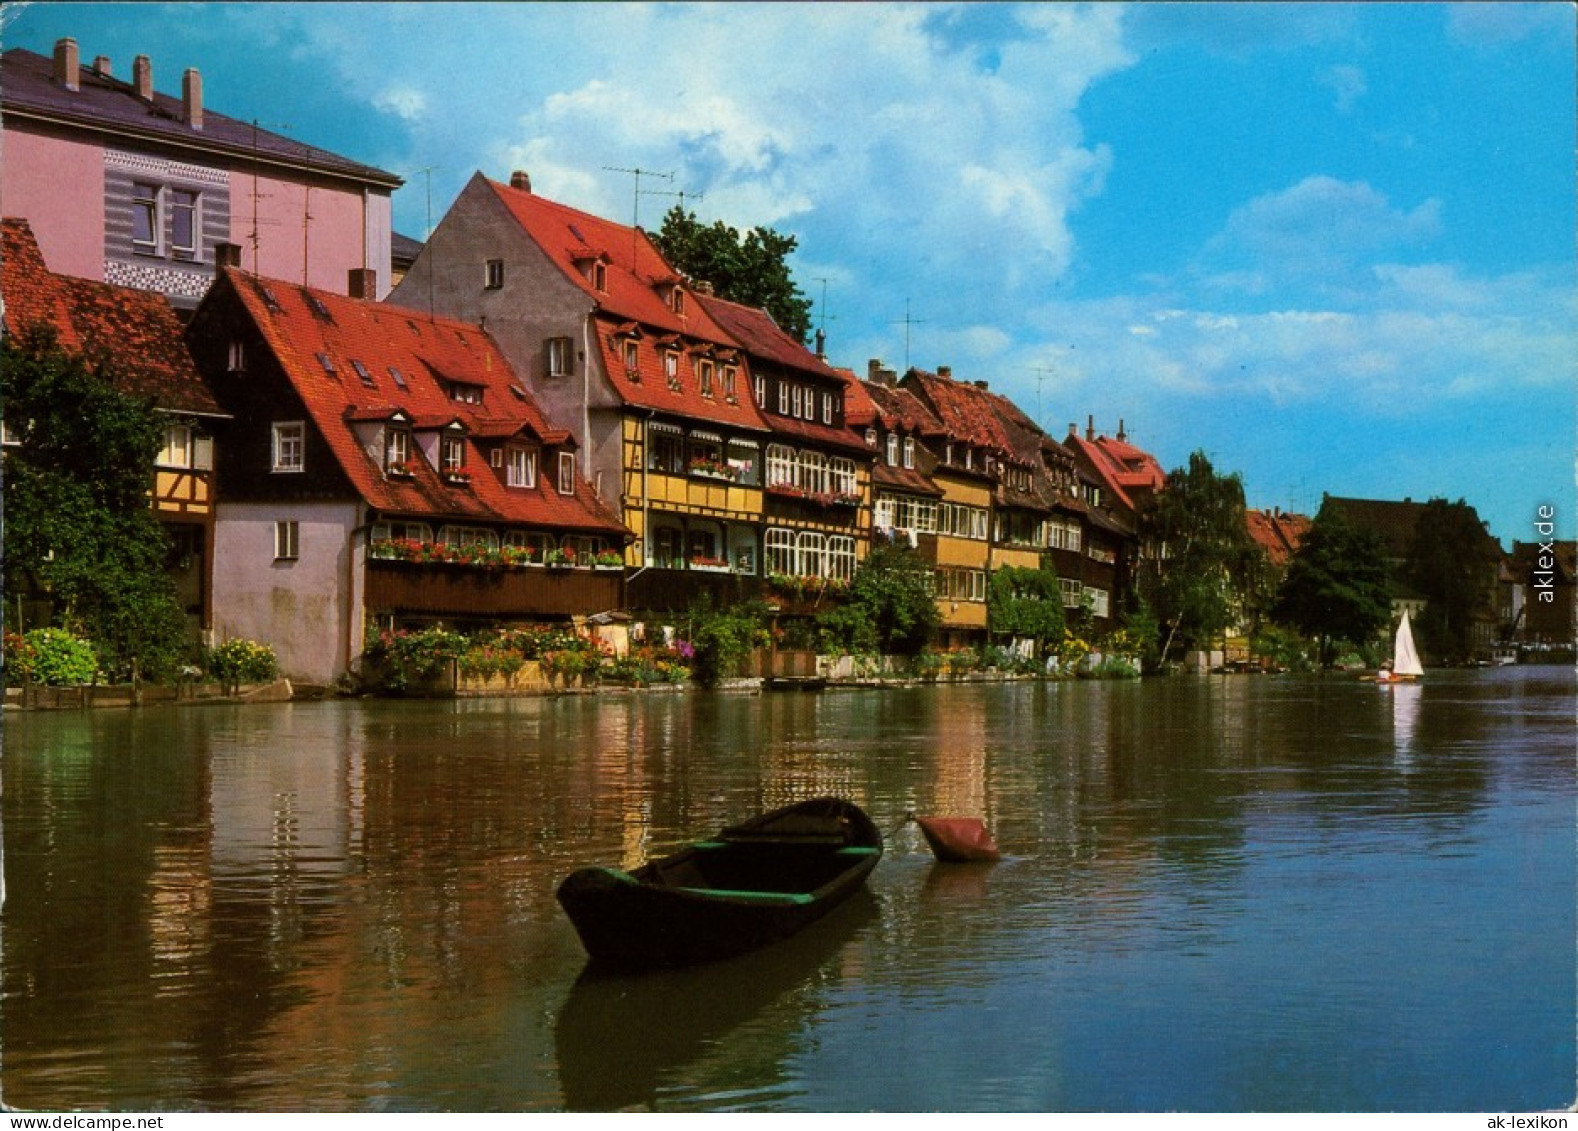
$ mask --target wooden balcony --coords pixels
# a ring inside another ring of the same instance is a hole
[[[625,607],[625,570],[559,569],[541,567],[487,568],[449,563],[418,563],[373,559],[367,562],[366,606],[371,612],[416,615],[487,617],[508,620],[588,615]]]

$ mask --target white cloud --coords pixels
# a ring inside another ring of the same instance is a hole
[[[375,108],[392,113],[405,120],[414,120],[424,116],[428,108],[428,98],[422,91],[406,86],[393,86],[385,89],[374,96],[372,101]]]
[[[1442,205],[1433,197],[1407,210],[1394,207],[1386,196],[1365,182],[1350,182],[1316,174],[1282,191],[1258,197],[1231,213],[1221,232],[1206,245],[1201,271],[1226,283],[1236,278],[1260,287],[1267,281],[1256,278],[1265,274],[1270,282],[1322,279],[1336,285],[1375,253],[1426,245],[1440,233]]]
[[[1353,64],[1337,64],[1326,68],[1317,76],[1317,82],[1334,93],[1336,110],[1346,115],[1368,90],[1364,72]]]

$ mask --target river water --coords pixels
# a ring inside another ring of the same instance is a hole
[[[6,715],[3,752],[4,902],[0,917],[0,1084],[6,1104],[25,1109],[359,1111],[639,1109],[682,1111],[1537,1111],[1575,1100],[1575,745],[1573,672],[1526,667],[1430,675],[1421,685],[1383,690],[1348,679],[1216,677],[1097,683],[968,685],[814,694],[663,693],[457,702],[335,702]],[[791,943],[716,967],[635,977],[582,978],[583,952],[552,896],[565,873],[588,862],[630,865],[764,808],[822,793],[851,797],[889,830],[909,811],[985,817],[1008,856],[996,866],[934,865],[912,826],[897,829],[865,895]]]

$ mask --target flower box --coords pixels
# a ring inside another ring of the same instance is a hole
[[[443,477],[446,482],[452,485],[461,486],[470,486],[473,478],[469,472],[462,470],[448,470],[443,473]]]
[[[396,462],[388,465],[386,469],[387,476],[391,478],[395,478],[410,479],[414,474],[414,469],[409,463],[403,462]]]

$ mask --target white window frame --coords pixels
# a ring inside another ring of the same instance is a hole
[[[900,437],[895,433],[889,433],[886,439],[885,461],[888,466],[897,467],[899,460],[899,447]]]
[[[134,251],[152,255],[162,255],[163,239],[163,187],[157,184],[139,181],[133,182],[131,192],[132,216],[132,244]],[[146,217],[150,238],[138,238],[138,216]]]
[[[451,435],[445,435],[440,438],[440,469],[445,472],[457,471],[465,468],[466,460],[466,445],[463,437]]]
[[[848,495],[855,495],[857,491],[856,466],[853,460],[845,457],[831,457],[828,462],[828,467],[831,490],[837,494]]]
[[[770,527],[766,530],[764,541],[765,563],[765,572],[769,574],[780,574],[792,576],[796,573],[795,536],[793,531],[778,527]]]
[[[715,364],[711,359],[701,358],[696,360],[696,367],[699,389],[702,396],[710,398],[713,396],[713,381],[715,369]]]
[[[535,488],[537,480],[537,450],[531,447],[512,445],[506,449],[506,486],[526,489]]]
[[[915,465],[915,441],[913,437],[905,437],[903,443],[903,466],[907,469],[913,469]]]
[[[782,444],[772,444],[767,448],[766,459],[766,486],[796,486],[796,464],[794,450]]]
[[[277,473],[302,473],[305,469],[305,422],[301,421],[275,422],[272,426],[271,471]]]
[[[295,520],[280,520],[275,522],[274,561],[289,561],[298,560],[300,556],[300,541],[299,522]]]
[[[564,377],[573,375],[574,371],[573,343],[571,338],[564,336],[547,338],[546,345],[547,376],[552,377]]]
[[[170,223],[170,254],[176,258],[189,261],[199,260],[202,239],[201,196],[195,189],[167,188],[166,192],[168,199],[167,209]],[[190,225],[188,242],[183,244],[179,239],[180,219],[185,214]]]
[[[822,400],[822,423],[826,425],[832,425],[834,420],[833,403],[833,394],[829,392],[824,391],[821,396]]]
[[[385,441],[385,471],[397,464],[410,464],[412,434],[406,428],[391,427],[386,430]]]
[[[173,423],[166,426],[164,430],[164,443],[155,461],[157,466],[162,467],[189,469],[194,466],[195,437],[193,429],[187,424]]]

